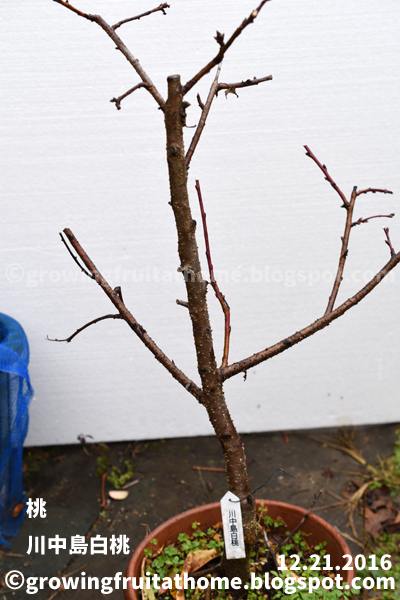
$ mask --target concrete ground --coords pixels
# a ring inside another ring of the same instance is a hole
[[[30,597],[40,600],[92,600],[105,597],[123,600],[122,590],[105,595],[95,590],[58,591],[48,588],[28,596],[25,588],[13,592],[4,585],[4,574],[12,570],[21,571],[25,577],[51,577],[85,572],[87,576],[112,577],[119,571],[124,572],[130,555],[123,551],[111,553],[109,543],[113,536],[128,536],[131,553],[146,534],[168,518],[197,505],[218,501],[227,490],[224,472],[194,470],[193,466],[224,468],[223,454],[215,437],[201,437],[142,442],[108,444],[109,452],[105,453],[101,445],[69,446],[28,449],[25,453],[25,488],[29,498],[43,498],[46,502],[47,518],[25,518],[17,538],[13,539],[12,550],[0,553],[0,600],[21,600]],[[316,491],[325,490],[316,507],[318,514],[350,536],[352,532],[347,527],[347,516],[342,508],[323,508],[339,500],[330,494],[342,496],[354,475],[349,475],[362,467],[349,454],[323,444],[314,438],[333,438],[338,430],[314,430],[309,431],[244,435],[250,480],[253,489],[262,484],[277,466],[294,475],[295,479],[280,474],[273,486],[258,491],[256,497],[283,501],[309,508]],[[129,488],[130,494],[125,501],[111,501],[106,510],[101,508],[101,480],[94,474],[98,459],[103,453],[109,462],[124,471],[123,461],[128,460],[135,465],[132,480],[140,480]],[[397,424],[354,428],[355,446],[369,463],[376,464],[378,455],[391,455]],[[86,537],[86,542],[98,535],[108,540],[107,554],[69,554],[70,538],[77,535]],[[46,548],[44,555],[40,553],[41,536],[45,536],[46,543],[57,535],[67,540],[67,548],[56,551]],[[33,543],[32,551],[28,554],[30,536]],[[39,549],[35,553],[35,538],[38,538]],[[359,548],[348,541],[354,552]]]

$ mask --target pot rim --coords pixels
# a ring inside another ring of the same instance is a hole
[[[220,502],[212,503],[198,506],[178,514],[164,522],[157,527],[144,538],[133,553],[128,563],[125,573],[126,577],[134,577],[137,564],[141,565],[145,549],[149,544],[151,539],[156,539],[171,527],[176,525],[182,521],[191,520],[196,521],[200,519],[199,514],[210,513],[220,508]],[[316,514],[311,512],[307,518],[307,523],[315,523],[327,531],[337,542],[343,555],[346,554],[352,555],[350,548],[342,536],[333,526]],[[278,509],[287,510],[297,513],[300,519],[307,513],[307,509],[288,503],[273,500],[257,499],[256,504],[257,508],[261,505],[266,505],[273,506]],[[132,587],[128,587],[125,591],[125,596],[126,600],[135,600],[141,596]],[[352,569],[347,571],[342,583],[350,584],[355,574],[353,566]]]

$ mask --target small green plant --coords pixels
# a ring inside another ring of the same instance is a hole
[[[286,582],[287,580],[285,575],[275,572],[271,572],[275,577],[279,577],[283,582],[282,590],[278,590],[272,595],[273,600],[278,600],[289,595],[292,600],[314,600],[317,598],[320,600],[338,600],[346,598],[352,598],[354,591],[346,590],[342,590],[334,587],[330,590],[327,590],[320,586],[319,588],[310,592],[306,591],[303,589],[298,589],[297,586],[288,586]],[[261,600],[260,592],[252,591],[248,595],[248,600]],[[305,572],[301,575],[305,578],[308,586],[308,577],[311,575],[307,572]],[[324,576],[320,576],[321,579]]]
[[[382,458],[378,456],[379,467],[374,467],[367,464],[367,468],[373,478],[368,488],[372,489],[380,488],[384,486],[388,487],[391,491],[391,496],[394,497],[400,492],[400,428],[395,431],[396,436],[396,440],[394,444],[394,450],[391,456]]]
[[[258,508],[259,515],[258,519],[259,523],[263,522],[266,527],[271,528],[273,528],[271,527],[277,528],[283,525],[284,525],[283,521],[279,518],[275,520],[267,514],[267,508],[262,505]]]
[[[247,600],[278,600],[284,596],[288,595],[295,600],[312,600],[316,598],[323,600],[338,600],[352,597],[352,593],[347,590],[337,589],[335,585],[330,591],[322,587],[309,593],[309,578],[323,578],[327,577],[334,578],[335,572],[325,569],[319,572],[315,570],[316,554],[321,561],[326,553],[327,542],[322,542],[313,546],[308,541],[310,535],[301,530],[295,532],[287,543],[279,547],[277,540],[281,539],[285,540],[290,533],[281,519],[272,519],[265,508],[261,507],[258,510],[258,520],[271,538],[273,549],[277,555],[275,565],[286,567],[286,570],[274,570],[272,557],[262,535],[256,548],[250,555],[251,570],[255,576],[263,578],[264,574],[269,571],[271,578],[276,577],[282,580],[282,589],[267,591],[263,586],[259,590],[251,589],[251,580],[248,584]],[[147,559],[146,570],[152,575],[157,575],[162,579],[168,577],[172,579],[183,572],[185,563],[189,554],[205,552],[215,550],[215,554],[210,554],[201,565],[205,565],[213,556],[216,560],[222,555],[224,546],[221,524],[202,530],[199,522],[193,522],[191,534],[179,533],[176,543],[160,550],[147,548],[143,551]],[[185,598],[192,600],[200,600],[204,598],[205,590],[189,588],[185,590]],[[208,569],[209,564],[197,568],[203,576],[210,578],[212,573],[216,573],[219,567],[213,561]],[[210,597],[214,600],[225,600],[229,592],[222,589],[212,589]],[[175,597],[175,590],[168,590],[163,597],[168,600]],[[292,555],[297,554],[301,560],[301,572]],[[302,589],[297,589],[297,579],[302,576]],[[157,541],[152,539],[150,543],[157,545]],[[191,572],[189,576],[196,576],[195,572]]]
[[[164,577],[173,577],[177,574],[180,574],[188,554],[200,551],[214,550],[216,555],[223,553],[224,543],[222,537],[222,532],[216,527],[211,527],[204,531],[200,528],[200,522],[194,522],[192,525],[193,534],[189,535],[185,533],[180,533],[177,538],[177,542],[164,548],[159,554],[156,550],[153,555],[153,550],[149,548],[144,549],[145,556],[150,559],[154,556],[150,564],[146,569],[152,574],[157,574],[161,579]],[[190,589],[185,591],[186,596],[192,597]],[[157,544],[157,540],[151,540],[150,543]]]
[[[41,466],[51,461],[60,460],[64,459],[66,455],[58,456],[62,450],[59,446],[55,446],[46,450],[38,448],[25,449],[23,455],[23,474],[30,474],[35,473],[39,471]]]
[[[116,466],[111,464],[106,455],[109,451],[109,449],[104,443],[102,446],[102,454],[97,459],[97,465],[95,471],[97,477],[101,479],[106,472],[111,468],[111,472],[107,475],[107,481],[117,490],[124,486],[133,476],[134,470],[134,464],[128,460],[124,460],[123,463],[125,466],[125,471],[123,472]]]
[[[390,555],[391,569],[384,570],[379,566],[376,570],[366,569],[357,571],[357,576],[362,577],[372,577],[376,580],[381,577],[393,577],[395,584],[395,590],[378,590],[375,586],[370,593],[374,594],[378,592],[380,600],[400,600],[400,555],[399,551],[400,545],[400,533],[384,533],[375,540],[371,551],[377,556],[376,564],[381,566],[381,560],[384,555]]]

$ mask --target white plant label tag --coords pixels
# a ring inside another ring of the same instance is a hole
[[[246,556],[244,541],[241,506],[240,502],[238,502],[239,498],[231,492],[227,492],[224,497],[220,500],[223,527],[225,546],[226,559],[238,559],[245,558]]]

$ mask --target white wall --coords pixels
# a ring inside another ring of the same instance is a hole
[[[80,18],[50,0],[21,0],[1,4],[1,118],[2,126],[1,295],[0,310],[22,323],[31,345],[30,374],[37,397],[31,406],[28,444],[71,443],[81,432],[103,441],[206,434],[211,432],[204,409],[165,372],[123,322],[106,321],[84,332],[70,344],[50,343],[45,336],[64,338],[87,321],[114,310],[95,282],[83,278],[58,238],[58,232],[69,226],[112,286],[121,285],[126,304],[159,345],[186,372],[198,382],[187,311],[174,303],[186,293],[177,272],[176,237],[169,201],[162,116],[152,98],[142,89],[124,101],[121,112],[108,101],[140,80],[99,26]],[[220,81],[230,82],[273,74],[274,81],[217,99],[189,173],[194,217],[201,223],[194,190],[194,179],[200,179],[207,211],[214,266],[228,276],[220,279],[220,287],[230,303],[232,316],[231,361],[243,358],[288,336],[323,314],[332,284],[323,280],[336,269],[345,215],[340,200],[304,152],[303,143],[310,146],[345,191],[372,186],[393,189],[394,196],[360,196],[355,218],[397,212],[400,195],[399,43],[400,7],[398,0],[277,0],[266,4],[256,22],[238,39],[225,60]],[[322,332],[250,372],[245,383],[241,375],[226,382],[226,395],[236,424],[242,432],[399,421],[399,312],[400,268],[357,307]],[[216,53],[215,29],[229,34],[256,5],[255,0],[236,2],[205,0],[172,0],[170,10],[124,26],[119,32],[165,97],[167,76],[179,72],[185,82]],[[389,225],[394,248],[400,249],[400,214],[396,220],[376,219],[353,230],[347,269],[339,302],[356,292],[390,258],[381,227]],[[79,0],[79,9],[99,13],[111,23],[158,5],[144,0]],[[208,294],[218,356],[222,355],[223,317],[216,299]],[[190,93],[189,125],[195,124],[199,114],[195,96],[198,90],[205,101],[211,75]],[[203,238],[198,241],[204,258]],[[300,282],[303,269],[308,280]]]

